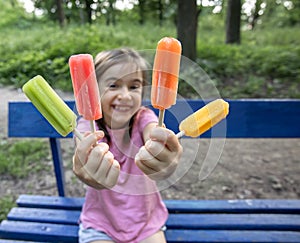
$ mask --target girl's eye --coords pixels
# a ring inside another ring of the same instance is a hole
[[[129,88],[133,90],[138,89],[142,87],[142,83],[140,82],[135,82],[130,86],[131,87]]]
[[[113,89],[117,88],[117,84],[116,83],[112,83],[108,85],[108,88]]]
[[[140,85],[132,85],[130,88],[133,90],[140,88]]]

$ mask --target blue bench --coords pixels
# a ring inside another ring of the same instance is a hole
[[[300,200],[292,200],[288,199],[280,200],[255,199],[253,200],[165,200],[170,215],[167,224],[166,238],[168,242],[300,242]],[[64,176],[60,146],[61,137],[36,110],[30,102],[10,102],[9,107],[9,137],[48,137],[50,142],[59,196],[20,195],[16,202],[18,206],[11,209],[6,220],[1,221],[0,230],[0,242],[77,242],[78,219],[84,199],[65,197]],[[300,138],[300,100],[229,100],[230,106],[230,114],[227,119],[216,126],[213,133],[213,137],[240,138]],[[178,133],[178,122],[195,110],[203,106],[204,102],[200,100],[179,100],[175,106],[168,110],[165,116],[166,126]],[[211,130],[200,137],[211,137]],[[69,101],[68,105],[74,108],[74,101]],[[149,101],[144,103],[149,106]],[[223,132],[226,127],[226,134]]]

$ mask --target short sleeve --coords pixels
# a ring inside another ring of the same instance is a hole
[[[146,126],[151,123],[157,123],[158,121],[158,119],[156,115],[153,110],[150,109],[142,106],[137,115],[135,123],[136,121],[137,123],[139,132],[141,132],[142,133]]]

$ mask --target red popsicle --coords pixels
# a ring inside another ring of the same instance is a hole
[[[76,104],[79,115],[82,115],[84,119],[91,121],[91,125],[93,126],[92,130],[94,130],[94,120],[98,120],[102,117],[102,113],[101,106],[99,90],[94,67],[93,57],[89,54],[80,54],[76,55],[72,55],[69,60],[69,64]]]
[[[177,39],[169,37],[164,37],[158,42],[154,61],[153,70],[152,80],[151,101],[153,107],[160,110],[159,115],[159,126],[161,126],[163,122],[164,110],[169,108],[176,103],[176,99],[178,86],[178,79],[180,66],[181,52],[181,43]]]

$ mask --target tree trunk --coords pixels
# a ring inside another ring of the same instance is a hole
[[[139,22],[142,26],[143,25],[145,21],[144,22],[145,15],[144,17],[145,5],[145,0],[140,0],[138,1],[139,11]]]
[[[177,34],[177,39],[181,42],[182,46],[182,55],[194,61],[196,60],[196,49],[197,27],[197,23],[198,17],[196,0],[178,0]]]
[[[254,12],[252,16],[251,17],[251,23],[250,21],[251,29],[253,30],[259,17],[260,17],[259,12],[261,7],[262,1],[263,0],[256,0]]]
[[[93,0],[85,0],[85,8],[88,20],[89,23],[92,24],[92,12],[91,5],[93,2]]]
[[[228,0],[227,14],[226,21],[226,43],[229,44],[234,44],[232,43],[240,44],[240,32],[241,12],[241,0]]]
[[[159,25],[162,26],[163,20],[163,4],[161,0],[158,1],[158,5],[159,19]]]
[[[63,8],[63,4],[62,0],[56,0],[57,7],[57,11],[59,23],[61,27],[64,27],[65,23],[65,16]]]

